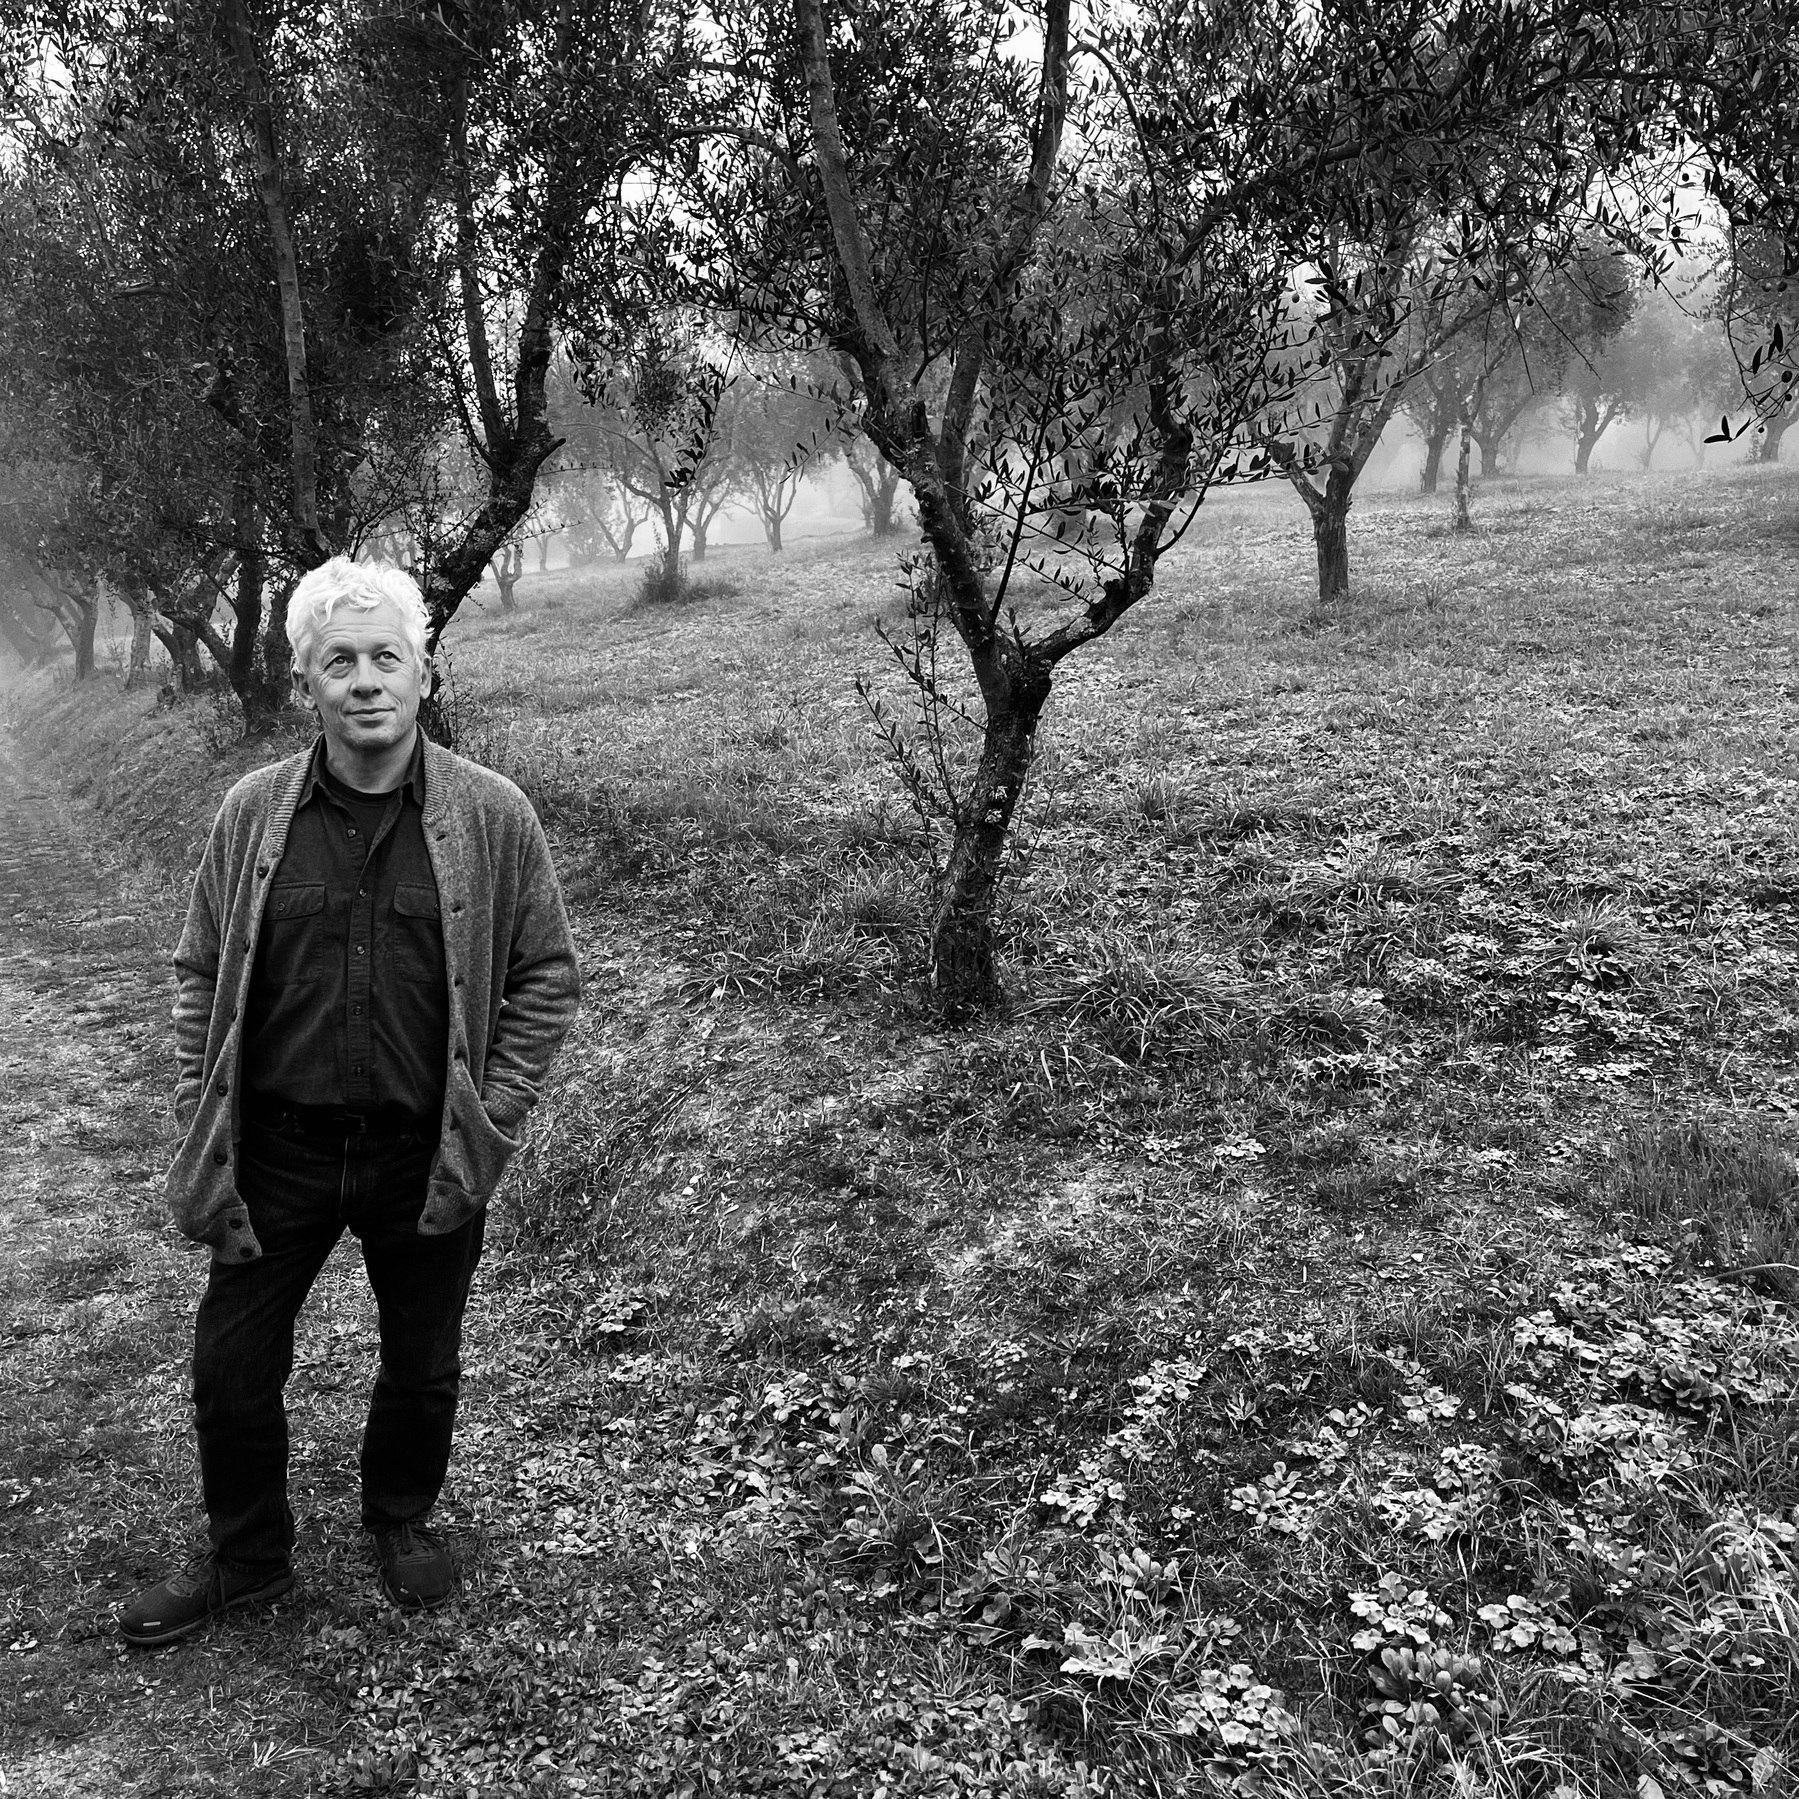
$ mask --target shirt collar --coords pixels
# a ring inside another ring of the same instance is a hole
[[[413,752],[400,790],[423,810],[425,795],[424,731],[417,732]],[[316,741],[295,806],[296,811],[307,805],[314,796],[326,769],[326,741],[322,733]]]

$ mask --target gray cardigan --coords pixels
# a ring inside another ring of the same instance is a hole
[[[540,825],[523,794],[510,781],[426,741],[423,827],[440,897],[450,1008],[444,1114],[419,1229],[424,1235],[451,1232],[482,1209],[521,1142],[523,1123],[578,1005],[579,974],[563,902]],[[216,1260],[246,1261],[262,1254],[235,1181],[243,1017],[267,891],[280,863],[311,749],[246,775],[226,795],[202,857],[184,930],[175,952],[176,1118],[184,1135],[165,1187],[171,1215],[183,1234],[212,1246]]]

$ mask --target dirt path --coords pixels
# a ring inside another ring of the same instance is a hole
[[[74,1668],[97,1658],[109,1572],[116,1586],[125,1507],[103,1520],[88,1503],[114,1483],[93,1478],[98,1467],[141,1464],[139,1431],[166,1409],[146,1405],[145,1382],[167,1389],[179,1342],[160,1297],[180,1275],[180,1259],[154,1229],[164,1135],[154,1088],[166,1045],[166,987],[159,942],[168,932],[90,848],[70,811],[0,738],[0,1287],[0,1540],[0,1776],[8,1793],[77,1793],[130,1790],[124,1738],[93,1728],[111,1709]]]
[[[127,1651],[112,1630],[110,1608],[203,1545],[186,1396],[191,1320],[206,1265],[165,1221],[161,1179],[170,1153],[168,952],[178,926],[179,894],[126,876],[88,846],[79,812],[57,797],[0,737],[0,1345],[0,1796],[285,1793],[342,1716],[330,1688],[309,1678],[299,1627],[321,1609],[315,1600],[154,1656]],[[356,1537],[341,1491],[353,1479],[357,1418],[366,1385],[322,1365],[362,1336],[368,1308],[357,1273],[341,1250],[314,1294],[295,1383],[305,1414],[295,1433],[295,1496],[329,1511],[332,1529],[308,1543],[306,1560],[343,1557]]]

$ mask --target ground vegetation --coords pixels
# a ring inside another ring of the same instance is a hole
[[[590,999],[527,1156],[500,1202],[471,1324],[465,1416],[446,1518],[463,1543],[467,1593],[455,1612],[409,1621],[384,1608],[355,1530],[353,1452],[373,1322],[347,1263],[322,1284],[294,1382],[304,1559],[293,1604],[149,1659],[112,1643],[107,1608],[193,1541],[183,1332],[198,1270],[158,1225],[167,1095],[161,951],[214,796],[259,754],[206,712],[38,682],[7,694],[12,758],[53,750],[74,802],[6,797],[0,869],[47,845],[58,874],[14,904],[6,981],[10,1354],[1,1362],[0,1761],[14,1790],[476,1794],[1170,1794],[1239,1781],[1276,1794],[1727,1795],[1780,1791],[1795,1765],[1794,1120],[1791,479],[1777,467],[1494,484],[1465,534],[1427,500],[1363,496],[1365,603],[1321,614],[1305,515],[1278,485],[1212,499],[1140,612],[1059,685],[998,927],[1013,1009],[952,1032],[926,1001],[928,856],[849,679],[906,687],[868,648],[908,603],[886,547],[731,553],[738,591],[673,612],[633,607],[630,571],[523,576],[518,613],[461,622],[457,734],[534,796],[567,881]],[[120,890],[83,863],[80,845],[120,842],[141,872]]]

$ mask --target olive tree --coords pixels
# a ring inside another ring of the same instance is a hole
[[[973,686],[979,751],[946,800],[951,831],[930,938],[930,980],[950,1012],[978,1009],[998,996],[992,913],[1007,842],[1057,668],[1152,593],[1157,567],[1215,481],[1267,472],[1296,437],[1302,390],[1336,354],[1309,325],[1361,310],[1369,392],[1407,313],[1368,303],[1369,250],[1409,267],[1426,248],[1443,268],[1491,253],[1499,200],[1558,209],[1590,160],[1576,138],[1557,142],[1547,103],[1573,82],[1566,42],[1500,0],[1376,10],[1332,2],[1300,14],[1261,0],[1171,5],[1073,30],[1066,0],[1045,0],[1023,33],[1010,12],[969,1],[919,14],[796,0],[724,16],[725,66],[742,73],[731,170],[709,161],[690,203],[712,232],[702,262],[732,271],[720,297],[766,332],[834,352],[854,376],[859,428],[911,490],[929,559],[919,585],[919,608],[959,646]],[[1524,119],[1544,130],[1521,171],[1495,153]],[[1416,224],[1385,230],[1399,194]]]

